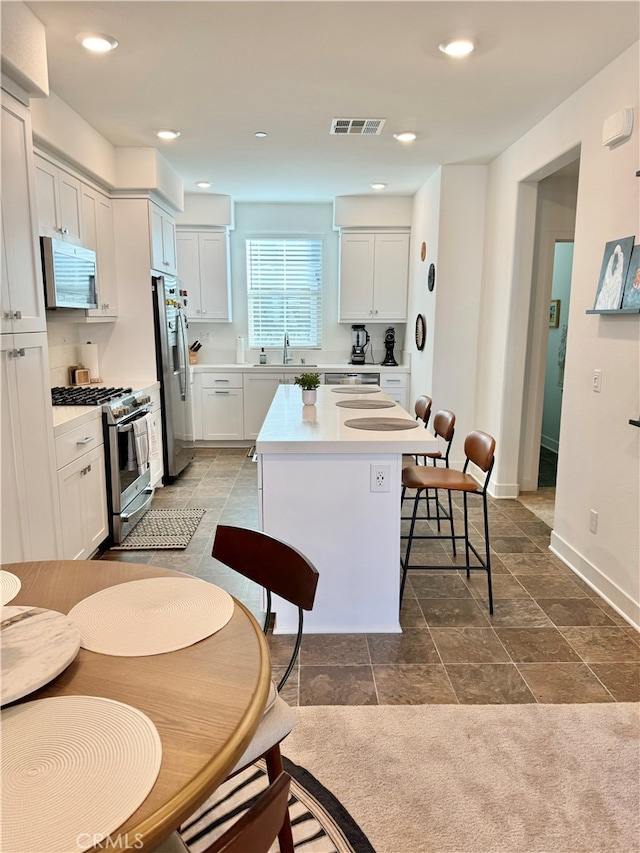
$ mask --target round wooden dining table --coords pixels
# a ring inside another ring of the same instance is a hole
[[[156,726],[162,745],[162,761],[159,775],[149,795],[127,821],[94,849],[120,850],[134,848],[151,850],[172,833],[224,780],[246,748],[258,726],[266,704],[270,681],[270,655],[262,630],[246,607],[235,599],[232,618],[220,631],[190,646],[172,652],[140,657],[121,657],[95,653],[81,648],[76,658],[57,678],[19,702],[69,695],[100,696],[130,705],[147,715]],[[147,578],[185,577],[179,573],[148,565],[115,561],[60,560],[4,564],[1,568],[19,577],[22,587],[10,605],[27,605],[67,613],[76,603],[109,586]]]

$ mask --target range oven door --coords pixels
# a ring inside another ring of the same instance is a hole
[[[111,528],[112,538],[117,545],[126,536],[148,509],[153,497],[153,490],[150,485],[149,438],[137,435],[137,429],[133,426],[148,414],[148,410],[142,408],[115,424],[111,423],[107,425],[110,492]]]

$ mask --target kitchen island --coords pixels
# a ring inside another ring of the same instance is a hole
[[[400,633],[399,614],[400,564],[400,497],[403,454],[427,453],[437,449],[437,440],[377,386],[320,386],[315,406],[303,406],[299,386],[279,386],[256,442],[258,458],[258,495],[261,530],[294,546],[313,562],[320,574],[314,610],[305,615],[305,633]],[[276,613],[275,633],[296,633],[297,609],[278,598],[273,605]],[[348,425],[348,421],[373,418],[402,421],[409,429],[359,429]],[[383,409],[344,408],[342,404],[365,400],[388,405]]]

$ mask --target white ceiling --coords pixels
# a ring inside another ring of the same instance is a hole
[[[46,26],[51,89],[116,146],[156,146],[184,179],[186,192],[198,192],[196,180],[211,180],[211,192],[229,194],[239,201],[329,201],[337,195],[368,194],[373,181],[385,182],[387,194],[413,194],[439,164],[486,164],[639,38],[639,2],[555,2],[482,2],[415,0],[248,2],[171,1],[41,2],[27,3]],[[387,119],[380,136],[329,136],[334,117]],[[90,55],[80,47],[74,36],[87,30],[108,33],[119,40],[119,48],[108,55]],[[448,59],[438,49],[439,42],[456,35],[472,36],[479,42],[475,53],[463,60]],[[160,142],[153,132],[160,127],[178,128],[183,135],[173,142]],[[420,134],[413,145],[398,144],[391,134],[408,128]],[[255,139],[254,131],[267,131],[267,139]],[[612,112],[626,104],[612,104]]]

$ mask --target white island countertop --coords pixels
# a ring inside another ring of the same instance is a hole
[[[323,386],[318,387],[316,406],[303,406],[300,387],[293,385],[281,385],[278,389],[258,436],[255,450],[260,454],[296,453],[301,454],[328,453],[360,454],[399,453],[423,454],[436,450],[438,446],[435,437],[415,421],[413,417],[376,386]],[[346,421],[360,418],[401,419],[417,424],[414,428],[384,431],[358,429],[345,425]],[[336,405],[339,401],[372,400],[391,403],[393,407],[372,409],[344,408]],[[362,393],[352,393],[360,387]]]

